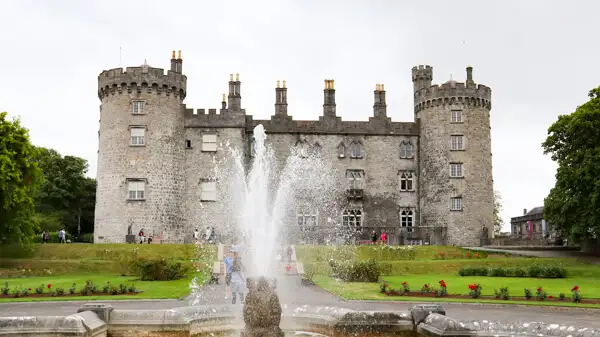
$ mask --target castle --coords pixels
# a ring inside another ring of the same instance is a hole
[[[241,83],[238,76],[230,75],[228,96],[223,98],[220,109],[190,109],[183,104],[187,91],[187,77],[183,74],[181,52],[173,52],[170,71],[145,65],[103,71],[98,78],[98,95],[101,100],[94,241],[99,242],[124,242],[127,232],[135,233],[143,228],[146,234],[159,235],[165,243],[183,243],[197,229],[211,224],[219,232],[228,221],[229,206],[220,200],[220,182],[213,177],[214,163],[225,156],[224,143],[241,149],[251,158],[253,128],[259,124],[265,126],[270,146],[284,159],[295,145],[317,148],[320,156],[343,174],[349,184],[338,192],[345,203],[340,218],[332,220],[354,229],[362,239],[368,239],[372,230],[386,231],[390,244],[453,244],[463,246],[484,245],[493,235],[493,188],[490,126],[491,88],[474,82],[472,67],[466,67],[466,80],[463,84],[452,80],[440,85],[432,85],[433,69],[429,65],[412,68],[414,91],[414,122],[394,122],[387,116],[385,85],[376,85],[372,115],[368,121],[343,121],[336,109],[334,80],[325,80],[323,111],[318,121],[300,121],[287,114],[287,89],[285,80],[275,88],[275,111],[269,120],[256,120],[242,108]],[[332,219],[325,219],[318,209],[297,211],[297,219],[288,224],[297,233],[325,230]],[[304,240],[300,234],[295,241]]]

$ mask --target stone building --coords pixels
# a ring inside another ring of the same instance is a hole
[[[523,209],[523,215],[511,218],[511,241],[516,241],[520,243],[530,241],[536,244],[540,244],[544,243],[553,242],[557,235],[556,231],[545,221],[543,213],[544,209],[543,205],[538,207],[535,207],[528,211],[527,209]]]
[[[467,66],[465,83],[450,81],[440,85],[432,85],[433,67],[419,66],[412,69],[415,122],[394,122],[388,116],[385,87],[381,84],[376,85],[372,114],[368,121],[344,121],[337,110],[334,80],[325,80],[323,111],[318,121],[295,120],[287,111],[287,83],[278,81],[274,112],[269,120],[256,120],[243,109],[240,76],[230,76],[228,96],[223,98],[220,109],[190,109],[183,103],[187,92],[187,79],[182,70],[182,59],[173,52],[170,71],[145,65],[103,71],[98,78],[98,94],[101,99],[95,225],[95,242],[123,242],[128,228],[159,236],[167,243],[184,242],[195,229],[210,225],[221,231],[233,221],[230,206],[223,196],[224,182],[215,178],[215,167],[228,162],[225,146],[237,148],[244,153],[248,163],[252,155],[252,133],[255,126],[262,123],[268,135],[267,141],[280,161],[285,161],[294,147],[305,146],[315,151],[334,168],[346,186],[339,189],[340,213],[335,218],[319,209],[297,209],[293,219],[285,224],[290,233],[297,233],[291,241],[303,241],[302,232],[328,232],[333,222],[350,229],[360,239],[368,239],[371,230],[386,230],[390,243],[409,244],[451,244],[470,246],[486,243],[493,235],[493,192],[490,128],[491,88],[474,82],[472,68]]]

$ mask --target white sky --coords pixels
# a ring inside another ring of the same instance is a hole
[[[588,90],[598,85],[600,73],[597,14],[600,10],[600,2],[583,0],[569,4],[565,1],[469,1],[327,0],[129,1],[3,0],[0,4],[0,110],[21,117],[35,144],[87,159],[90,164],[90,176],[95,176],[98,122],[97,76],[102,70],[116,67],[142,65],[145,58],[152,67],[169,68],[171,49],[183,50],[183,69],[188,78],[187,106],[191,108],[218,108],[230,73],[239,73],[242,81],[242,106],[257,118],[268,118],[273,112],[275,80],[287,80],[289,111],[296,119],[317,119],[321,113],[323,78],[336,79],[338,113],[346,120],[366,120],[372,113],[372,92],[376,83],[384,83],[387,91],[388,113],[395,121],[413,121],[411,69],[413,65],[428,64],[434,67],[434,83],[446,82],[452,74],[455,80],[464,81],[466,65],[473,65],[475,82],[488,85],[493,89],[492,130],[495,187],[501,192],[504,202],[503,219],[520,215],[523,209],[540,205],[554,183],[555,164],[540,150],[548,127],[560,114],[569,113],[586,101]]]

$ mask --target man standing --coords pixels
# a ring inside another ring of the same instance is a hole
[[[194,243],[197,243],[199,239],[199,234],[200,236],[198,229],[196,228],[193,234]]]
[[[225,283],[226,287],[225,288],[226,290],[225,299],[228,299],[231,294],[231,290],[230,288],[232,276],[233,253],[231,250],[228,255],[224,260],[225,268]]]
[[[59,243],[66,243],[66,233],[64,229],[61,229],[58,233]]]

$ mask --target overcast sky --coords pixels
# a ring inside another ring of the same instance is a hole
[[[504,199],[503,217],[508,224],[511,216],[519,216],[523,209],[540,205],[554,183],[555,165],[542,151],[540,144],[545,138],[548,126],[561,114],[569,113],[586,101],[588,90],[600,84],[600,46],[597,42],[599,2],[591,0],[573,2],[532,0],[506,1],[293,0],[166,1],[67,1],[1,0],[0,8],[0,110],[21,117],[35,144],[87,159],[90,164],[89,176],[96,177],[98,118],[97,76],[102,70],[123,66],[139,66],[147,59],[150,66],[168,68],[172,49],[183,50],[183,71],[188,77],[187,106],[193,108],[218,108],[230,73],[240,73],[242,84],[242,106],[257,118],[268,118],[274,111],[274,87],[277,79],[288,81],[289,112],[297,119],[317,119],[321,113],[323,78],[336,79],[338,113],[345,120],[366,120],[372,114],[373,92],[376,83],[384,83],[387,91],[388,114],[394,121],[413,121],[411,69],[413,65],[428,64],[434,67],[434,83],[441,83],[451,78],[464,82],[466,65],[474,66],[474,81],[492,87],[492,141],[495,186]]]

